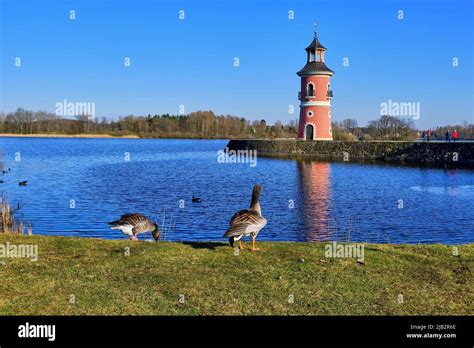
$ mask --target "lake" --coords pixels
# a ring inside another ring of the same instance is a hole
[[[226,146],[227,140],[94,139],[37,138],[0,138],[0,149],[4,155],[5,167],[12,170],[1,176],[0,190],[10,198],[11,203],[24,205],[16,217],[33,225],[33,234],[122,239],[127,236],[109,228],[107,223],[128,212],[140,212],[157,221],[161,229],[165,230],[164,239],[175,241],[207,240],[226,241],[222,236],[228,226],[230,217],[239,209],[248,208],[253,185],[260,182],[263,186],[261,201],[263,215],[268,219],[268,224],[259,234],[258,240],[307,241],[347,240],[386,243],[446,243],[453,244],[474,242],[474,223],[472,217],[474,210],[474,171],[364,164],[345,162],[337,163],[301,161],[258,157],[255,167],[245,163],[219,163],[217,152]],[[202,203],[191,203],[192,195],[202,198]],[[28,186],[19,186],[18,181],[28,180]],[[152,234],[145,234],[140,239],[150,239]]]

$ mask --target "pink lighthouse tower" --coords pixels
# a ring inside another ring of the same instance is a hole
[[[316,29],[315,28],[314,38],[310,45],[305,49],[307,53],[307,63],[297,74],[301,79],[301,87],[297,97],[300,101],[300,112],[297,139],[302,140],[333,140],[331,122],[331,99],[333,95],[330,85],[330,78],[335,73],[326,66],[324,57],[326,49],[318,40]]]

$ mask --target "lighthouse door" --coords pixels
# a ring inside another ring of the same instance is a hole
[[[307,126],[306,124],[305,139],[308,140],[314,140],[314,126],[310,124],[308,124]]]

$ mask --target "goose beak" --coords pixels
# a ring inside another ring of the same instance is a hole
[[[152,233],[153,237],[155,241],[158,241],[159,235],[159,233],[157,229],[155,229]]]

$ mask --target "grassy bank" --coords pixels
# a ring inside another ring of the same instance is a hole
[[[324,244],[296,243],[259,243],[264,251],[254,252],[243,250],[237,257],[226,243],[188,243],[113,241],[58,237],[0,235],[0,244],[13,243],[38,244],[39,257],[36,262],[23,258],[4,258],[0,266],[0,315],[26,314],[49,315],[112,314],[174,315],[223,314],[235,315],[242,314],[284,315],[289,314],[316,315],[367,315],[474,314],[473,282],[474,244],[459,246],[459,256],[453,256],[453,247],[444,245],[365,245],[365,264],[360,264],[354,259],[341,259],[325,258]],[[130,247],[130,256],[125,255],[126,247]],[[71,303],[72,294],[76,299]]]

